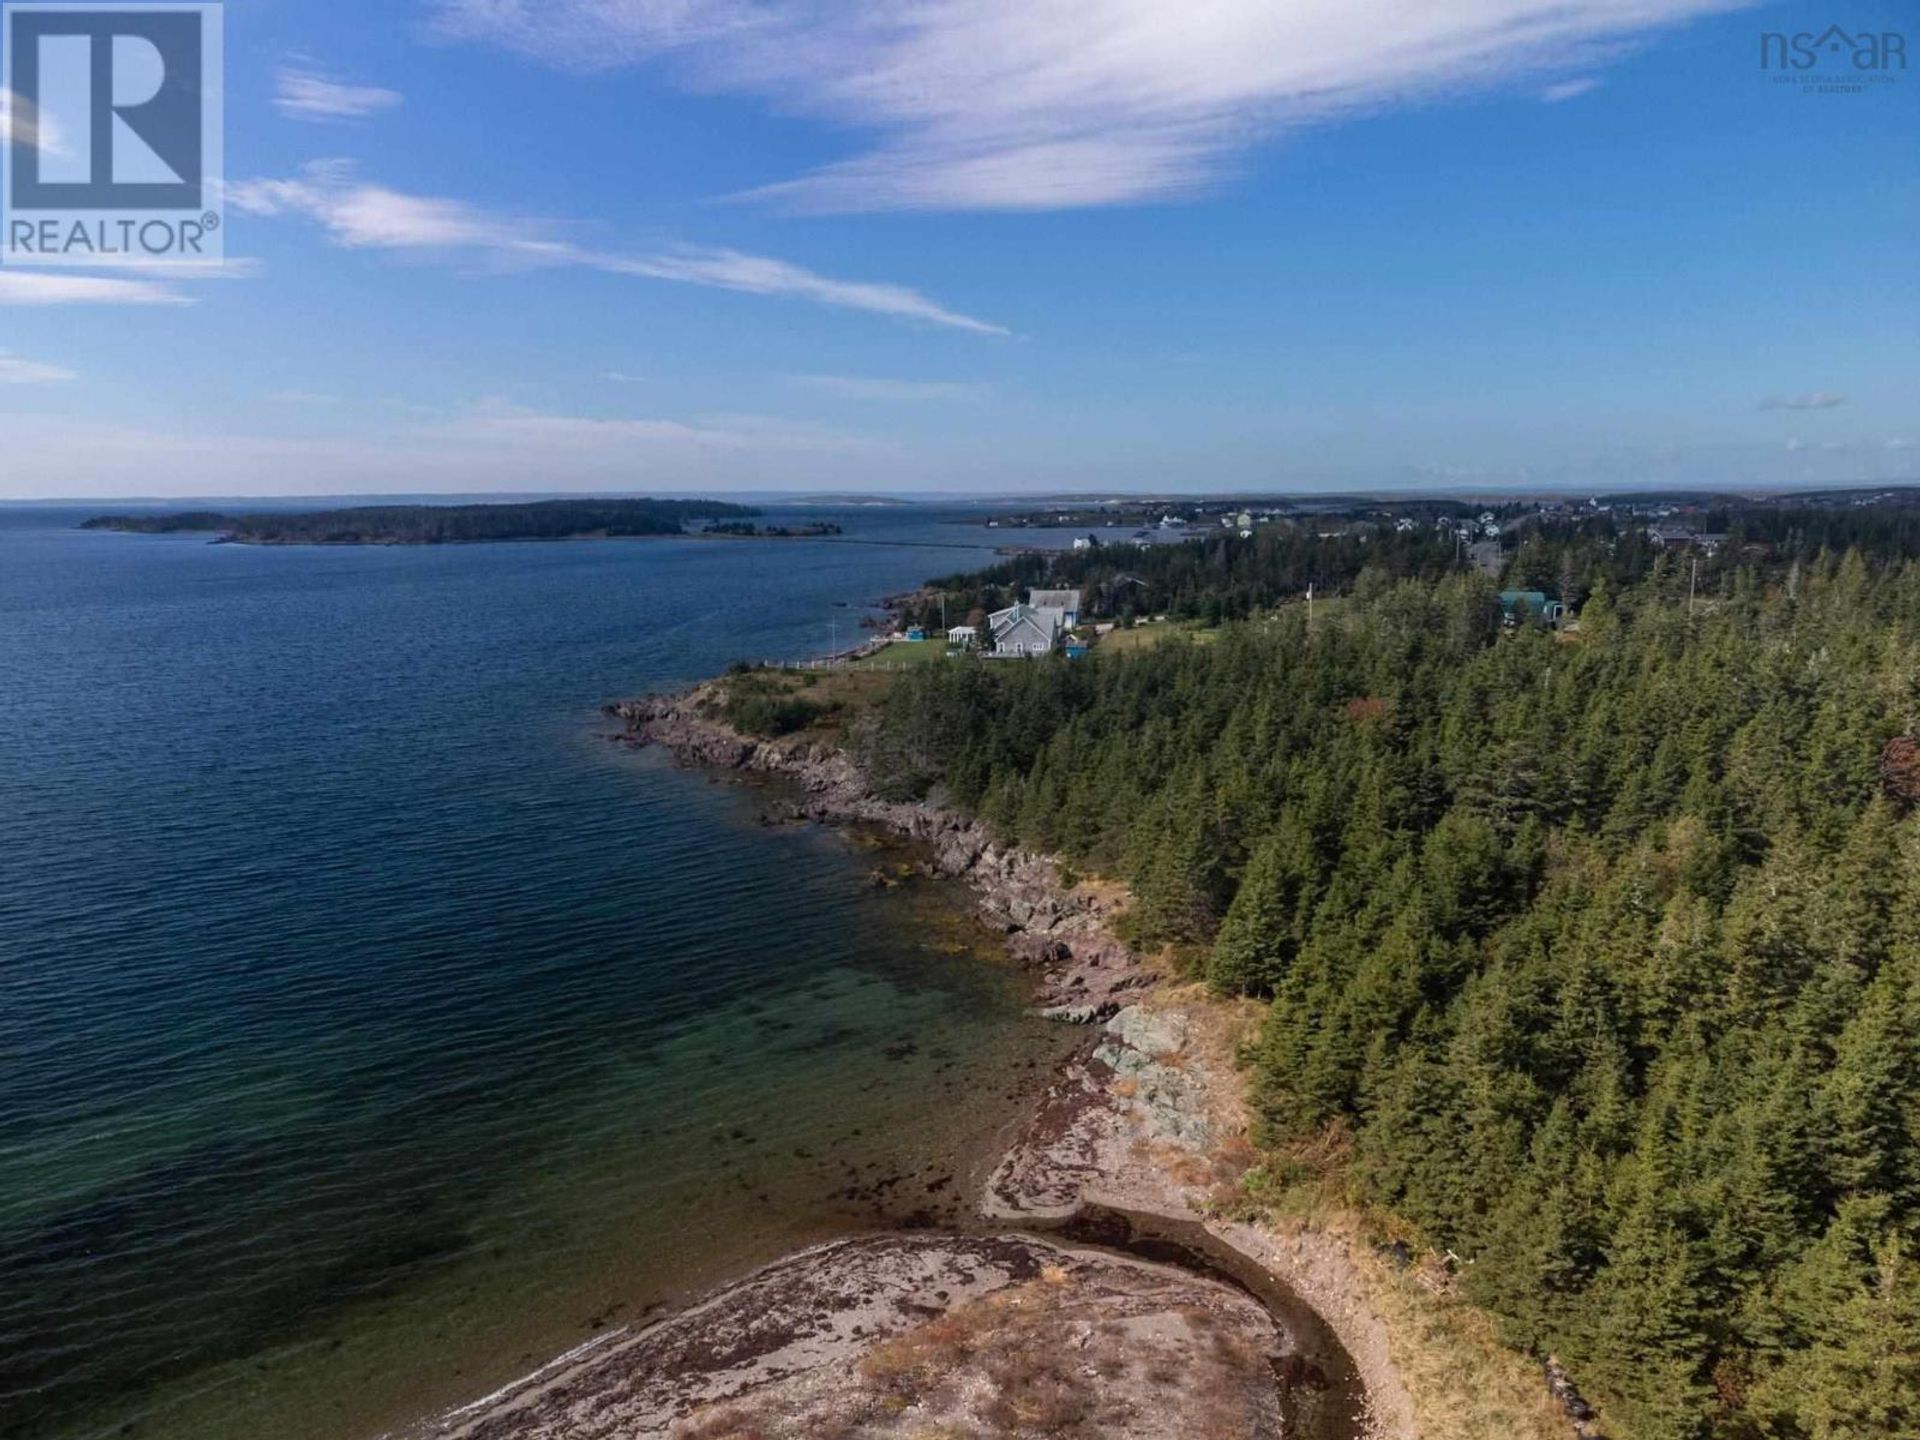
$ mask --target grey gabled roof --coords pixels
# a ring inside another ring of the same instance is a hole
[[[996,646],[1002,645],[1018,636],[1024,635],[1028,641],[1052,645],[1060,629],[1058,612],[1036,610],[1024,605],[1017,605],[991,616],[992,637]]]
[[[1028,604],[1035,609],[1050,609],[1076,613],[1081,609],[1082,592],[1078,590],[1035,590],[1029,593]]]

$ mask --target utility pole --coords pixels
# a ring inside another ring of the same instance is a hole
[[[1315,590],[1314,584],[1310,582],[1307,594],[1308,614],[1308,630],[1310,636],[1313,628],[1313,621]]]
[[[1694,617],[1696,606],[1698,570],[1698,558],[1697,553],[1692,560],[1688,614],[1690,620]]]

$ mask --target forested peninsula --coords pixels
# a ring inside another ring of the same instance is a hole
[[[880,794],[978,816],[1001,839],[1127,885],[1122,935],[1223,996],[1257,1001],[1265,1018],[1244,1056],[1260,1158],[1224,1206],[1246,1218],[1352,1206],[1381,1239],[1434,1257],[1515,1350],[1563,1364],[1598,1408],[1604,1433],[1636,1440],[1853,1440],[1920,1433],[1920,578],[1909,508],[1758,513],[1681,544],[1621,516],[1546,516],[1509,534],[1498,581],[1416,537],[1271,533],[1017,561],[929,587],[909,616],[988,609],[1036,583],[1084,586],[1083,617],[1117,617],[1084,660],[984,661],[961,654],[880,676],[735,674],[730,723],[817,734],[854,758]],[[1501,585],[1546,589],[1579,615],[1556,630],[1501,602]]]
[[[517,541],[549,541],[677,535],[692,521],[741,522],[759,515],[756,509],[715,501],[618,499],[610,500],[560,500],[510,504],[368,506],[308,512],[268,512],[237,515],[203,512],[107,515],[84,521],[83,529],[147,533],[213,532],[224,542],[263,545],[427,545]]]

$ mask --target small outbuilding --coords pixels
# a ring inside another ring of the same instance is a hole
[[[1504,623],[1511,628],[1530,621],[1557,628],[1568,616],[1567,607],[1560,602],[1551,599],[1543,592],[1535,590],[1511,590],[1501,592],[1499,597]]]

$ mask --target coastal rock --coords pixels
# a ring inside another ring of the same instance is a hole
[[[1022,932],[1009,937],[1006,946],[1012,955],[1023,962],[1039,966],[1051,966],[1074,958],[1070,947],[1061,941],[1037,934]]]
[[[1249,1440],[1283,1434],[1290,1376],[1306,1388],[1315,1372],[1267,1310],[1240,1289],[1180,1269],[1024,1236],[882,1236],[829,1244],[788,1258],[679,1315],[636,1332],[613,1332],[466,1409],[414,1431],[413,1440],[715,1440],[719,1437],[855,1436],[878,1440],[939,1435],[1044,1434],[1068,1440],[1159,1440],[1178,1434]]]
[[[1104,1023],[1116,1012],[1116,1001],[1098,1005],[1063,1005],[1050,1007],[1040,1012],[1043,1018],[1071,1025],[1092,1025]]]
[[[1157,1059],[1182,1050],[1187,1040],[1188,1026],[1185,1016],[1173,1011],[1155,1012],[1136,1005],[1119,1012],[1108,1025],[1107,1030],[1119,1046],[1147,1057]]]

